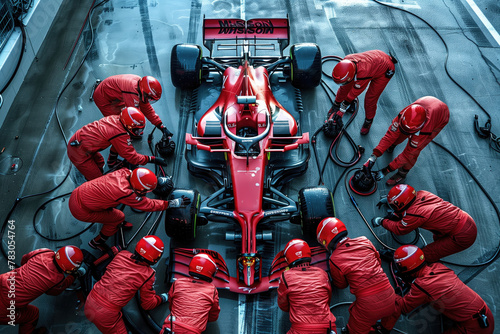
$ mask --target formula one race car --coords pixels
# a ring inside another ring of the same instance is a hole
[[[313,237],[317,225],[323,218],[334,215],[333,196],[326,187],[311,187],[300,189],[297,203],[281,192],[281,188],[294,178],[306,173],[309,157],[309,132],[302,132],[300,118],[304,114],[300,90],[318,86],[321,79],[321,52],[316,44],[307,43],[295,44],[290,47],[290,57],[282,54],[289,43],[289,18],[244,20],[238,19],[203,19],[203,44],[210,52],[210,57],[203,57],[200,45],[178,44],[173,47],[171,58],[171,79],[176,87],[190,91],[193,98],[193,133],[187,133],[185,158],[191,174],[213,184],[217,190],[204,201],[196,190],[175,189],[170,197],[188,196],[193,201],[189,208],[168,210],[165,223],[166,233],[175,240],[193,240],[196,234],[196,227],[210,221],[236,223],[239,232],[226,232],[226,240],[241,240],[241,250],[237,260],[236,277],[232,277],[221,254],[211,250],[178,248],[172,250],[170,269],[172,277],[187,276],[189,262],[193,255],[202,252],[210,253],[218,263],[219,270],[214,282],[217,287],[240,293],[258,293],[277,287],[280,273],[286,266],[281,253],[276,256],[267,276],[263,275],[262,257],[257,250],[257,240],[272,240],[272,233],[261,231],[258,225],[264,222],[290,221],[301,225],[306,238]],[[313,262],[326,266],[326,254],[318,248],[313,250]],[[214,103],[206,109],[197,106],[215,94],[219,94]],[[258,56],[262,51],[275,52],[275,56]],[[276,94],[288,104],[286,109],[277,99]]]

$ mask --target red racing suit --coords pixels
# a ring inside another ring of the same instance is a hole
[[[456,326],[443,332],[447,334],[456,333],[478,333],[489,334],[494,332],[494,319],[490,310],[482,298],[459,279],[452,270],[440,263],[436,263],[426,266],[416,273],[416,278],[413,282],[409,291],[404,297],[396,296],[396,310],[391,319],[387,329],[392,329],[395,323],[401,314],[406,314],[422,304],[430,303],[435,310],[427,315],[436,317],[441,313],[450,319],[456,322]],[[479,327],[478,318],[479,314],[485,314],[488,319],[489,327],[483,329]]]
[[[419,227],[431,231],[433,234],[434,241],[422,248],[427,262],[435,262],[442,258],[461,251],[471,246],[475,241],[477,234],[477,228],[475,223],[471,216],[456,206],[427,191],[417,191],[415,200],[406,211],[402,213],[402,220],[396,221],[385,219],[382,222],[382,226],[397,235],[401,235],[409,233]]]
[[[112,115],[86,125],[77,131],[71,138],[67,147],[67,152],[68,156],[77,169],[84,175],[87,180],[91,180],[103,175],[104,160],[100,152],[111,145],[110,152],[116,152],[127,161],[135,165],[144,165],[150,161],[148,156],[137,153],[131,142],[130,136],[120,121],[120,116],[116,115]]]
[[[71,275],[65,276],[61,269],[56,266],[55,259],[55,252],[49,249],[43,248],[31,252],[23,256],[21,262],[21,267],[17,268],[12,271],[0,275],[0,325],[14,324],[20,324],[19,333],[32,333],[36,326],[38,320],[39,312],[38,308],[28,304],[43,294],[54,295],[59,295],[74,282],[75,277]]]
[[[137,107],[151,123],[157,127],[159,127],[162,123],[161,119],[156,113],[150,103],[143,103],[140,97],[139,90],[139,84],[140,76],[131,74],[123,74],[109,77],[103,80],[97,87],[94,92],[93,97],[96,105],[104,116],[119,115],[122,109],[126,107]]]
[[[220,311],[218,291],[212,283],[194,278],[183,277],[176,280],[172,285],[169,292],[170,313],[166,318],[164,322],[163,328],[173,328],[173,332],[177,334],[199,334],[205,331],[208,321],[217,321]]]
[[[76,219],[85,222],[97,222],[103,224],[101,232],[104,235],[109,237],[118,231],[118,226],[124,221],[125,217],[123,212],[115,208],[120,203],[146,212],[161,211],[168,209],[168,201],[147,198],[137,195],[131,187],[129,180],[132,171],[126,168],[109,173],[98,178],[84,183],[75,189],[71,194],[69,201],[69,207],[71,212]]]
[[[380,319],[382,319],[382,326],[386,328],[386,318],[389,320],[395,309],[395,292],[381,266],[381,262],[379,254],[373,245],[366,237],[362,236],[354,239],[347,238],[340,242],[330,256],[330,269],[333,285],[340,289],[350,286],[350,292],[355,295],[356,299],[349,308],[350,315],[347,326],[350,333],[362,334],[369,333],[371,327]]]
[[[328,328],[336,331],[336,327],[335,323],[336,319],[330,311],[331,289],[327,273],[322,269],[305,264],[302,264],[283,272],[278,287],[278,305],[281,310],[290,314],[291,329],[286,333],[291,334],[309,333],[310,334],[324,334]]]
[[[335,101],[339,103],[345,100],[350,103],[366,89],[369,83],[370,85],[364,98],[365,117],[368,119],[374,119],[376,112],[378,99],[394,74],[395,68],[393,58],[382,51],[378,50],[373,50],[365,52],[347,55],[344,59],[352,61],[355,65],[357,70],[355,78],[349,83],[340,87],[337,92]]]
[[[399,121],[402,111],[393,119],[392,123],[384,136],[373,150],[375,156],[380,157],[390,146],[399,144],[408,138],[408,142],[405,148],[388,166],[389,173],[399,168],[410,170],[416,162],[419,155],[423,148],[427,146],[447,124],[449,120],[449,110],[446,104],[435,97],[429,96],[425,96],[415,101],[413,104],[418,104],[424,107],[426,111],[426,121],[423,127],[418,133],[408,136],[402,133],[399,129]]]
[[[150,310],[161,304],[161,297],[157,295],[153,287],[155,280],[155,271],[147,263],[133,259],[133,254],[128,251],[124,250],[117,254],[107,267],[105,273],[102,277],[94,286],[87,298],[84,311],[87,318],[104,334],[126,334],[128,333],[123,320],[121,309],[133,298],[138,290],[140,293],[141,307],[146,310]]]

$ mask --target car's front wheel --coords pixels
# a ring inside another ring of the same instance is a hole
[[[304,188],[299,191],[299,204],[301,224],[303,235],[308,239],[316,239],[316,230],[319,223],[325,218],[335,216],[334,204],[333,199],[333,195],[328,188],[319,186],[317,187],[310,187]]]
[[[171,199],[178,198],[182,196],[188,197],[191,201],[191,202],[188,206],[179,208],[173,208],[167,209],[165,217],[165,231],[168,236],[177,241],[192,241],[196,238],[197,220],[199,211],[200,199],[200,195],[197,190],[183,189],[174,189],[167,199]]]
[[[320,83],[322,75],[322,65],[321,52],[319,46],[313,43],[301,43],[292,45],[290,49],[291,67],[291,81],[293,86],[300,89],[307,89],[317,87]]]
[[[183,89],[193,89],[199,87],[201,83],[202,63],[202,50],[200,46],[192,44],[177,44],[172,48],[171,59],[171,78],[174,86]]]

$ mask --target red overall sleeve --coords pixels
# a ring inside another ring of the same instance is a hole
[[[129,162],[134,165],[146,165],[149,161],[149,157],[138,153],[133,146],[129,135],[118,135],[110,140],[111,143],[116,150],[119,155]]]
[[[59,283],[50,289],[46,292],[47,295],[56,296],[60,294],[70,286],[72,285],[75,280],[75,276],[72,275],[68,275]]]
[[[217,289],[214,288],[213,304],[209,312],[208,319],[209,322],[212,322],[217,320],[219,316],[220,313],[219,298],[218,294]]]
[[[344,289],[348,286],[348,282],[346,277],[342,272],[339,267],[336,266],[330,258],[330,271],[332,280],[332,284],[336,287],[340,289]]]
[[[397,235],[404,235],[409,233],[424,224],[427,218],[422,216],[411,214],[407,214],[407,212],[404,212],[403,217],[400,221],[396,221],[385,219],[382,222],[382,226],[386,229],[392,232]]]
[[[139,103],[139,108],[144,115],[151,123],[157,127],[161,125],[162,121],[153,108],[150,103],[143,103],[141,100]]]
[[[391,145],[401,143],[407,136],[403,135],[399,130],[399,115],[393,119],[386,133],[377,146],[373,150],[373,154],[378,157],[382,156],[383,154]]]
[[[168,209],[168,201],[154,199],[150,199],[146,197],[139,196],[132,191],[129,195],[120,199],[119,202],[121,203],[140,210],[148,212],[161,211]]]
[[[30,252],[24,255],[23,256],[21,260],[21,266],[27,263],[29,259],[38,254],[43,252],[44,253],[51,250],[47,248],[40,248],[42,249],[37,249]]]
[[[153,274],[142,286],[140,289],[140,293],[141,307],[145,310],[150,310],[156,307],[161,304],[161,297],[157,295],[153,287],[155,279],[155,274]]]
[[[284,276],[284,271],[279,282],[278,291],[278,305],[281,310],[285,312],[289,312],[290,307],[288,299],[288,290]]]

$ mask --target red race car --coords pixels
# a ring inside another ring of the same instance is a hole
[[[196,190],[175,189],[170,197],[187,196],[193,200],[189,208],[168,210],[165,223],[167,235],[176,240],[190,241],[194,239],[197,227],[210,221],[236,223],[237,232],[226,232],[226,240],[241,240],[241,250],[237,259],[236,277],[231,277],[225,261],[220,254],[212,250],[179,248],[173,249],[169,269],[173,278],[188,275],[188,264],[193,255],[203,251],[209,253],[217,260],[219,269],[214,283],[217,287],[240,293],[258,293],[277,287],[280,273],[285,266],[281,252],[276,256],[267,275],[263,275],[262,258],[257,249],[257,240],[272,240],[272,233],[258,229],[263,222],[288,221],[302,225],[302,230],[306,238],[313,238],[317,225],[322,218],[334,215],[333,196],[326,187],[311,187],[300,189],[297,203],[279,190],[293,179],[306,172],[309,158],[309,132],[302,132],[300,118],[303,111],[300,90],[316,87],[321,81],[321,53],[317,44],[305,43],[291,45],[289,57],[282,54],[289,43],[289,18],[255,19],[250,20],[232,19],[204,19],[203,28],[204,45],[210,52],[210,57],[203,57],[200,45],[178,44],[173,47],[171,59],[171,78],[175,87],[192,91],[192,95],[220,94],[208,109],[197,111],[195,102],[193,132],[186,134],[186,150],[185,155],[190,173],[214,184],[217,190],[204,201]],[[318,248],[314,252],[313,262],[326,267],[326,254]],[[273,91],[288,103],[287,109],[279,103]],[[259,54],[274,51],[274,56]],[[208,98],[199,97],[203,102]]]

